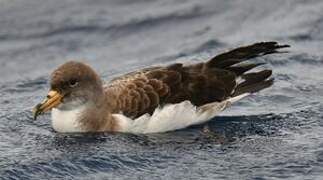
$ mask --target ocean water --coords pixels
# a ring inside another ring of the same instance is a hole
[[[170,179],[323,179],[323,12],[323,0],[198,0],[61,0],[57,1],[41,0],[0,0],[0,179]],[[242,100],[208,123],[173,132],[144,135],[137,135],[113,133],[93,134],[58,134],[51,129],[49,114],[40,117],[38,121],[32,121],[31,108],[44,97],[48,89],[48,76],[53,69],[67,60],[81,60],[91,65],[100,75],[106,81],[123,73],[147,66],[176,62],[199,62],[207,59],[218,53],[239,46],[261,41],[274,41],[292,45],[288,53],[263,57],[255,60],[269,63],[265,66],[274,70],[275,84],[270,88]]]

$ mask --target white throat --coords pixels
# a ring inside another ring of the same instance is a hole
[[[52,114],[51,112],[52,118],[52,127],[53,127],[55,131],[64,133],[73,132],[84,132],[81,127],[79,123],[78,119],[80,115],[84,110],[85,109],[85,105],[83,105],[71,110],[61,110],[54,108],[52,110]]]

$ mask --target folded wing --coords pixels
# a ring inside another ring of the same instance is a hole
[[[111,81],[105,88],[106,93],[110,103],[110,107],[113,113],[117,113],[121,112],[125,115],[129,117],[135,118],[146,113],[150,114],[159,106],[167,104],[179,103],[186,100],[190,101],[193,105],[200,106],[213,102],[220,102],[229,98],[237,96],[246,93],[251,93],[259,91],[272,85],[273,81],[271,77],[272,70],[264,70],[256,72],[246,73],[250,70],[262,64],[263,63],[249,63],[243,62],[253,58],[274,53],[280,53],[276,50],[290,46],[286,45],[279,45],[275,42],[262,42],[247,46],[238,48],[216,56],[206,62],[186,66],[180,63],[172,64],[168,66],[147,68],[142,70],[126,74]]]

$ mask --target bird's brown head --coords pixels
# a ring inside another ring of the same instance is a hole
[[[57,108],[63,110],[70,110],[84,104],[91,102],[95,103],[97,99],[103,92],[102,86],[102,82],[99,77],[92,68],[85,64],[80,62],[70,61],[60,66],[51,74],[50,81],[50,90],[47,95],[44,101],[38,104],[34,107],[33,112],[34,120],[39,115],[54,108]]]

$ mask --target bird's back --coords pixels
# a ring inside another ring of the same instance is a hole
[[[106,93],[110,100],[110,106],[113,113],[117,113],[122,112],[125,116],[135,118],[147,113],[152,114],[157,107],[167,104],[173,104],[180,103],[187,100],[197,107],[214,102],[221,102],[233,97],[246,93],[251,93],[259,91],[272,85],[273,81],[271,77],[272,70],[264,70],[256,72],[247,72],[250,70],[262,64],[263,63],[248,63],[242,62],[252,58],[268,54],[277,53],[277,49],[288,47],[287,45],[280,46],[275,42],[262,42],[247,46],[238,48],[216,56],[207,62],[189,65],[185,65],[178,63],[163,67],[157,67],[149,68],[127,74],[111,81],[105,88]]]

